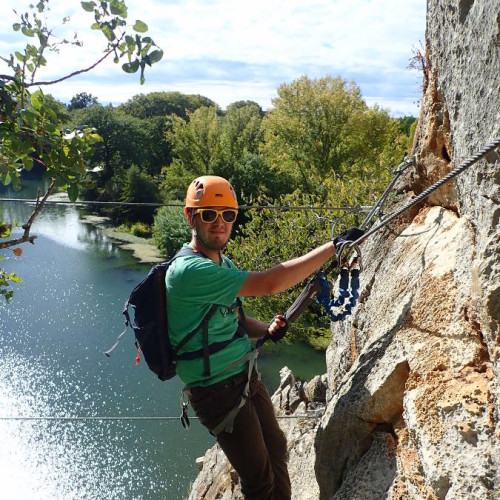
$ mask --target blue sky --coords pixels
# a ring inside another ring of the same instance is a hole
[[[188,94],[201,94],[211,99],[223,108],[238,100],[254,100],[265,109],[270,109],[279,85],[290,83],[304,74],[313,79],[329,75],[355,81],[368,105],[377,104],[390,110],[391,116],[418,115],[421,77],[417,71],[408,69],[409,59],[424,40],[426,0],[259,0],[248,1],[238,0],[127,0],[130,25],[139,18],[149,26],[148,33],[164,51],[164,59],[146,71],[146,84],[141,86],[136,75],[126,75],[111,60],[90,73],[53,86],[44,87],[44,91],[65,102],[79,92],[87,92],[97,97],[101,103],[119,104],[138,94],[156,91],[178,91]],[[94,16],[83,11],[77,0],[50,0],[49,27],[55,27],[55,35],[71,39],[75,31],[84,44],[83,48],[63,47],[59,54],[49,57],[49,64],[37,79],[50,80],[91,64],[98,59],[105,44],[101,34],[88,30]],[[12,11],[24,12],[29,3],[24,0],[2,0],[2,19],[0,23],[0,55],[5,56],[24,47],[26,39],[11,30],[16,17]],[[63,25],[60,20],[70,15],[70,22]]]

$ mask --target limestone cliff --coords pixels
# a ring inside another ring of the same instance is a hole
[[[500,329],[500,153],[497,149],[426,200],[425,204],[409,212],[362,244],[365,264],[360,301],[350,321],[334,325],[331,345],[327,352],[328,373],[307,384],[298,383],[287,369],[282,370],[282,384],[273,398],[280,414],[321,414],[321,418],[280,420],[289,440],[293,499],[497,499],[500,495],[500,421],[499,417]],[[427,6],[426,65],[421,111],[413,152],[418,156],[416,166],[399,189],[402,205],[500,134],[500,5],[497,0],[429,0]],[[241,499],[237,478],[216,446],[208,452],[190,498]]]

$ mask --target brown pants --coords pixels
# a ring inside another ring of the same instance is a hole
[[[224,431],[217,436],[217,440],[231,464],[240,476],[241,489],[245,499],[258,500],[289,500],[291,496],[291,488],[287,465],[287,445],[285,436],[278,424],[269,394],[265,386],[258,378],[255,371],[251,380],[249,397],[235,419],[232,434]],[[189,390],[191,404],[201,423],[210,430],[216,427],[233,407],[239,402],[247,379],[247,370],[206,388],[196,387]]]

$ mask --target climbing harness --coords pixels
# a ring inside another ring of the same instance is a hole
[[[219,434],[223,431],[230,433],[233,431],[234,420],[241,409],[245,404],[250,392],[250,384],[253,371],[257,371],[258,378],[260,379],[260,374],[257,370],[256,362],[259,352],[260,344],[254,348],[254,349],[232,363],[223,370],[219,374],[229,371],[238,366],[248,361],[248,374],[247,381],[239,401],[228,413],[220,423],[215,428],[210,429],[210,433],[215,436]],[[188,392],[189,390],[186,386],[181,392],[180,401],[181,413],[180,420],[183,427],[187,430],[190,428],[190,424],[188,415],[189,401]]]

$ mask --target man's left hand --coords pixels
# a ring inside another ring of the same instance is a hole
[[[283,315],[276,315],[273,319],[268,328],[268,332],[272,341],[276,342],[282,339],[286,335],[288,328],[288,323]]]

